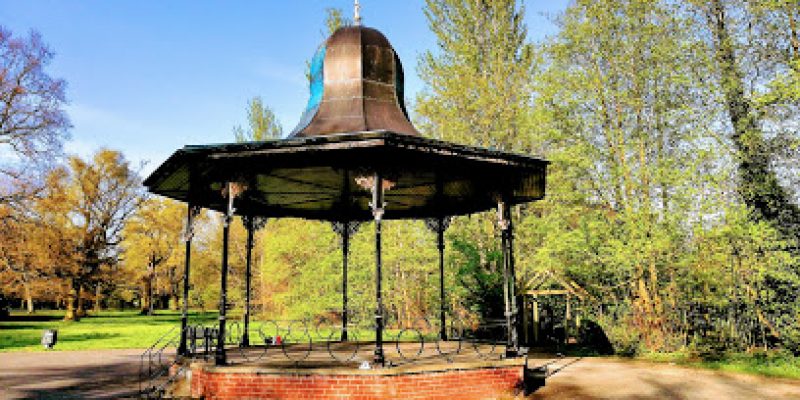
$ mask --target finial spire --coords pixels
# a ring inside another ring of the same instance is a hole
[[[360,8],[360,4],[359,0],[354,0],[354,22],[355,26],[360,26],[361,24]]]

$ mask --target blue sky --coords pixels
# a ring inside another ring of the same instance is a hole
[[[145,173],[151,171],[175,150],[183,145],[232,141],[231,127],[244,122],[246,101],[259,94],[274,109],[285,130],[290,130],[297,122],[308,98],[308,88],[304,76],[305,63],[325,38],[323,24],[326,7],[340,7],[349,15],[353,9],[351,0],[257,1],[131,1],[0,0],[0,23],[17,35],[25,34],[32,29],[39,31],[56,55],[48,72],[67,81],[68,112],[74,126],[65,150],[86,157],[101,146],[121,150],[134,162],[149,160]],[[423,86],[416,73],[416,60],[423,51],[435,48],[435,38],[428,28],[423,11],[424,0],[361,0],[363,24],[380,29],[389,39],[405,64],[407,96],[412,99]],[[554,32],[554,27],[543,14],[552,14],[564,9],[568,0],[527,0],[526,5],[530,38],[539,39]]]

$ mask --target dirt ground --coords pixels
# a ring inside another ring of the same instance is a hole
[[[550,366],[552,375],[547,378],[545,386],[535,391],[530,398],[536,399],[720,399],[800,399],[800,380],[776,379],[690,368],[667,364],[600,358],[566,358]],[[530,360],[528,365],[536,365],[536,361]]]
[[[531,395],[533,399],[800,399],[800,381],[775,379],[687,368],[673,365],[600,358],[567,358],[550,365],[551,376],[546,380],[546,384]],[[0,399],[110,399],[135,397],[138,389],[139,356],[143,350],[104,350],[100,351],[83,351],[23,352],[0,353]],[[544,363],[545,359],[536,358],[529,361],[530,366]]]

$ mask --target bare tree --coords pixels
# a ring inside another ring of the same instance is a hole
[[[28,198],[42,188],[36,182],[41,180],[42,172],[48,164],[56,156],[60,154],[63,142],[68,136],[68,130],[71,126],[63,107],[66,102],[65,92],[66,84],[64,80],[51,77],[45,70],[55,55],[42,41],[38,33],[32,32],[26,37],[16,37],[7,29],[0,25],[0,154],[10,155],[20,161],[3,163],[0,167],[0,203]]]

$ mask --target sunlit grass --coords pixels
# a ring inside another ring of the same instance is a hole
[[[31,315],[21,312],[13,312],[9,321],[0,321],[0,351],[44,351],[43,347],[40,343],[42,334],[45,329],[58,329],[58,340],[54,350],[122,349],[129,348],[147,348],[173,329],[176,335],[180,325],[180,311],[159,311],[153,316],[144,316],[134,311],[105,311],[82,318],[79,322],[71,322],[63,321],[64,311],[39,311]],[[273,323],[260,320],[254,317],[250,326],[249,334],[251,343],[260,344],[268,338],[279,336],[286,342],[312,342],[337,341],[341,336],[341,331],[336,322],[329,324],[302,323],[297,321],[277,321],[277,326]],[[419,341],[420,337],[415,330],[402,330],[389,327],[384,331],[383,341]],[[216,312],[190,312],[190,325],[216,326]],[[350,340],[367,341],[375,341],[375,333],[373,329],[363,327],[357,328],[353,327],[350,331]],[[228,331],[235,337],[240,337],[242,328],[241,316],[233,312],[229,317]],[[419,332],[427,343],[436,340],[436,332],[425,330]]]
[[[34,315],[29,315],[22,312],[12,312],[11,320],[0,322],[0,351],[41,351],[44,347],[39,343],[44,329],[58,329],[58,340],[54,350],[120,349],[125,348],[146,348],[172,329],[178,329],[180,322],[180,313],[173,311],[159,311],[153,316],[142,316],[136,311],[105,311],[83,318],[78,322],[63,321],[64,311],[37,311]],[[197,322],[208,322],[216,319],[216,313],[191,312],[190,319]]]
[[[736,353],[728,354],[718,360],[704,360],[684,352],[666,353],[645,353],[641,358],[648,361],[669,362],[681,365],[722,371],[783,378],[800,379],[800,358],[796,357],[785,351],[757,351],[749,353]]]

